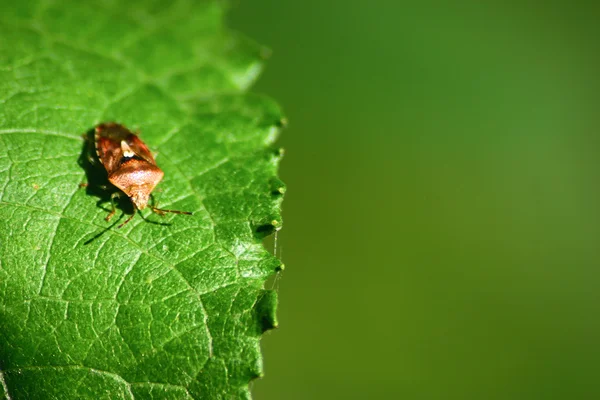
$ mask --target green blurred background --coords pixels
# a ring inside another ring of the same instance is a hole
[[[593,2],[502,2],[382,1],[294,1],[257,0],[237,2],[230,15],[231,26],[273,49],[273,55],[254,90],[274,97],[284,107],[290,123],[279,141],[287,150],[280,174],[289,186],[284,205],[285,228],[279,234],[278,251],[287,267],[278,281],[280,328],[263,339],[266,376],[252,387],[256,399],[600,399],[600,197],[599,129],[600,14]]]

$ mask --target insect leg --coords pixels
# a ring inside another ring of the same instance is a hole
[[[108,185],[97,185],[93,186],[95,187],[102,190],[107,190],[109,189]],[[79,188],[86,188],[90,186],[90,184],[85,182],[83,182],[79,184]],[[120,195],[119,193],[118,195]]]
[[[82,134],[82,138],[83,138],[88,148],[86,157],[88,162],[92,165],[96,165],[97,161],[93,154],[95,153],[94,142],[92,138],[91,140],[88,134]]]
[[[125,221],[117,227],[120,228],[121,228],[125,225],[130,221],[132,220],[135,215],[137,210],[134,210],[134,213]]]
[[[152,201],[152,205],[150,205],[150,209],[155,213],[161,216],[163,216],[167,213],[182,214],[188,215],[192,215],[192,213],[190,212],[174,210],[162,209],[158,209],[157,204],[153,195],[151,195]]]
[[[192,212],[189,212],[176,210],[160,209],[153,206],[152,205],[151,209],[153,212],[161,216],[163,216],[167,213],[182,214],[188,215],[192,215]]]
[[[113,217],[116,211],[116,207],[115,205],[114,198],[119,197],[120,197],[120,192],[115,192],[113,193],[112,193],[110,198],[111,202],[112,208],[111,212],[105,217],[105,220],[108,221]]]

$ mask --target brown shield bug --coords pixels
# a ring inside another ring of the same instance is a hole
[[[166,213],[186,214],[191,216],[192,212],[160,209],[148,203],[151,193],[157,184],[162,180],[164,173],[157,165],[152,154],[144,142],[139,137],[124,126],[113,122],[99,124],[95,127],[94,138],[96,153],[100,162],[107,171],[109,182],[129,197],[134,207],[134,213],[118,227],[120,228],[130,221],[137,211],[148,207],[155,213],[162,216]],[[114,215],[116,210],[113,198],[120,196],[121,192],[116,192],[111,195],[112,211],[104,218],[108,221]]]

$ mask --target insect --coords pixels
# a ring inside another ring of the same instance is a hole
[[[135,210],[142,210],[148,207],[155,213],[161,215],[169,213],[193,215],[191,212],[161,209],[148,204],[151,193],[157,184],[163,179],[164,173],[157,165],[152,154],[146,145],[139,137],[124,126],[113,122],[99,124],[95,127],[94,138],[96,153],[100,162],[107,171],[109,182],[129,197],[134,207],[134,213],[118,227],[120,228],[129,222],[136,213]],[[104,220],[109,221],[116,212],[114,198],[120,196],[122,192],[116,192],[111,195],[112,210]]]

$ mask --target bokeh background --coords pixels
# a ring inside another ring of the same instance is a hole
[[[263,338],[266,376],[253,384],[255,399],[600,399],[600,135],[599,128],[600,14],[594,2],[546,1],[489,1],[485,2],[316,0],[294,1],[256,0],[236,2],[229,17],[231,26],[273,49],[273,55],[254,90],[275,97],[285,109],[290,122],[279,143],[287,150],[280,174],[288,185],[284,209],[284,229],[279,233],[277,249],[287,267],[278,280],[280,328]]]

